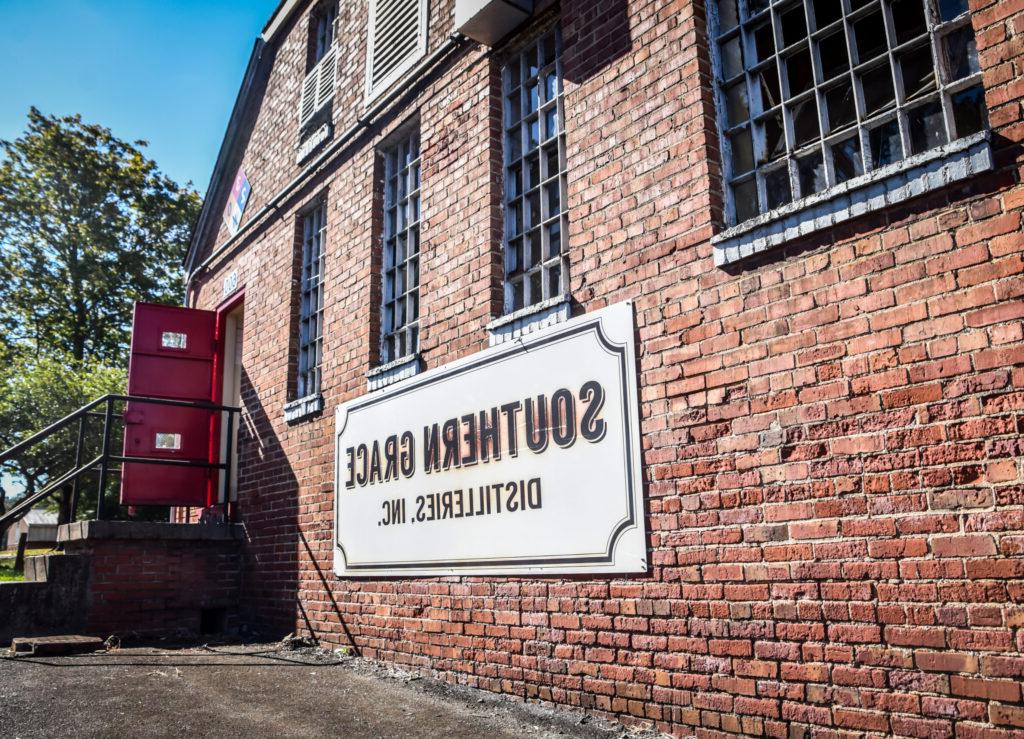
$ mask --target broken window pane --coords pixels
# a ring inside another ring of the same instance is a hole
[[[786,58],[786,70],[789,89],[789,98],[811,89],[813,83],[813,73],[809,51],[804,49]]]
[[[797,159],[797,164],[801,193],[801,197],[805,197],[814,193],[824,190],[827,186],[825,170],[821,152],[816,150],[815,152]]]
[[[832,146],[833,165],[836,177],[837,183],[844,182],[863,173],[863,169],[860,151],[859,137],[855,136],[844,140]]]
[[[983,88],[979,85],[964,90],[953,95],[951,99],[956,130],[956,135],[961,137],[970,135],[987,128],[988,124]]]
[[[826,91],[825,96],[830,131],[836,131],[856,121],[856,113],[853,89],[848,79],[844,83]]]
[[[841,0],[813,0],[813,10],[815,18],[815,25],[818,30],[840,19],[842,10]]]
[[[881,167],[893,163],[902,159],[902,147],[900,141],[899,127],[896,121],[892,120],[872,129],[869,134],[870,149],[873,168]]]
[[[819,52],[824,80],[828,80],[849,69],[849,57],[844,33],[840,31],[823,38],[819,43]]]
[[[942,21],[949,21],[957,17],[968,10],[967,0],[938,0],[939,10],[939,14]]]
[[[926,45],[899,55],[899,59],[905,96],[909,100],[930,92],[936,88],[936,76],[930,46]]]
[[[884,23],[882,14],[879,10],[863,18],[854,24],[854,32],[859,62],[864,63],[886,52],[887,46]]]
[[[764,161],[769,161],[778,157],[784,154],[786,150],[785,140],[781,114],[777,113],[764,119],[762,123],[764,133],[765,145]]]
[[[749,16],[753,16],[768,8],[770,0],[748,0]]]
[[[952,81],[963,78],[980,71],[976,45],[973,30],[969,25],[953,31],[944,38],[943,45],[948,81]]]
[[[801,2],[793,8],[781,14],[780,17],[784,46],[789,46],[799,42],[805,40],[807,35],[807,28],[804,13],[803,5]]]
[[[758,63],[764,61],[771,57],[775,52],[775,48],[774,37],[771,23],[769,22],[754,30],[755,45]]]
[[[922,0],[893,0],[891,5],[893,21],[896,35],[897,43],[901,44],[923,34],[927,31]]]
[[[798,148],[812,141],[820,136],[818,113],[815,98],[812,96],[805,99],[791,108],[792,117],[794,128],[794,145]]]
[[[777,208],[787,203],[791,202],[792,198],[788,167],[784,167],[771,171],[765,175],[765,187],[767,199],[767,206],[769,210]]]
[[[762,97],[762,109],[766,111],[778,105],[781,99],[779,83],[779,79],[776,66],[773,63],[761,69],[758,73],[759,84]]]
[[[895,97],[890,67],[888,62],[863,74],[862,79],[863,92],[866,110],[866,115],[872,115],[891,107],[895,104]]]
[[[917,154],[946,143],[943,115],[941,105],[937,102],[933,102],[909,110],[908,119],[912,153]]]

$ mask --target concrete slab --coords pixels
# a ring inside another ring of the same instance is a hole
[[[75,635],[18,638],[12,639],[11,650],[18,656],[56,656],[89,653],[103,649],[104,643],[102,639],[94,637]]]

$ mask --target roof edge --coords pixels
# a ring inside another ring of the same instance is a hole
[[[306,0],[281,0],[264,27],[262,31],[261,37],[266,43],[270,43],[289,19],[293,12],[300,6],[305,4]]]

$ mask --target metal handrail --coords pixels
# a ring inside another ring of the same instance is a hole
[[[230,487],[232,480],[232,456],[229,448],[225,462],[212,462],[167,458],[133,456],[111,453],[110,440],[114,418],[113,405],[118,402],[183,407],[228,414],[227,427],[229,443],[232,436],[236,414],[240,414],[242,408],[206,402],[117,394],[107,394],[85,405],[68,415],[0,453],[0,464],[78,422],[77,441],[75,449],[75,468],[20,501],[0,517],[0,527],[19,520],[35,505],[49,497],[63,486],[71,484],[71,516],[73,520],[77,512],[79,496],[79,479],[99,467],[96,518],[103,518],[103,496],[111,463],[123,465],[127,463],[137,463],[225,470],[224,499],[224,518],[228,521],[230,502]],[[102,452],[84,465],[81,460],[85,434],[85,421],[90,418],[104,418]],[[102,414],[93,411],[101,404],[105,406]]]

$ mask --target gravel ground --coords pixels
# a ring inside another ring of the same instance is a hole
[[[509,737],[654,738],[658,734],[633,730],[579,712],[551,709],[411,675],[395,668],[313,648],[283,644],[255,645],[236,644],[181,648],[123,648],[85,656],[0,658],[0,737],[217,737],[464,737],[468,739]]]

